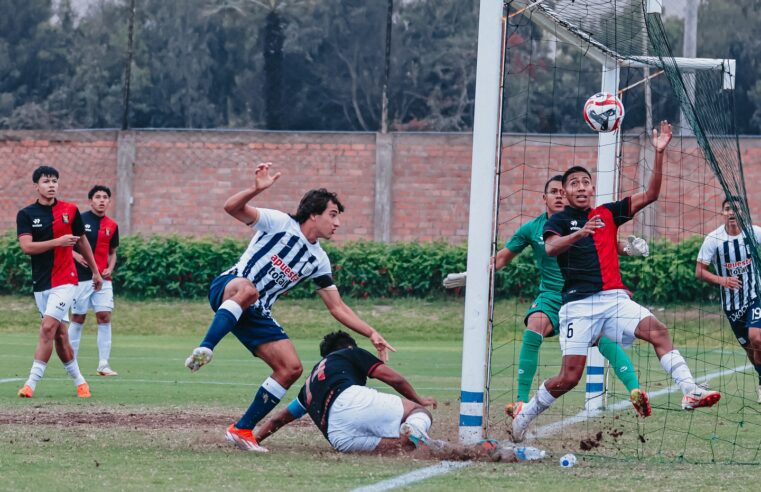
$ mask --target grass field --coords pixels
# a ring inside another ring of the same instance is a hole
[[[0,297],[0,472],[3,490],[76,490],[98,488],[113,490],[252,490],[267,489],[350,490],[438,463],[406,456],[351,456],[334,453],[314,426],[305,420],[268,439],[269,455],[246,454],[228,446],[222,431],[242,413],[268,371],[231,337],[219,344],[213,364],[192,375],[183,366],[184,359],[201,338],[211,315],[205,301],[119,301],[114,317],[114,344],[112,364],[121,376],[105,379],[93,375],[97,361],[93,320],[87,320],[79,364],[91,384],[93,399],[79,401],[59,361],[53,358],[33,400],[18,399],[14,394],[27,376],[36,340],[38,320],[31,297]],[[697,376],[713,375],[710,384],[725,395],[717,408],[687,414],[679,410],[679,394],[667,391],[670,384],[649,348],[637,346],[630,352],[643,385],[650,393],[663,392],[653,399],[654,416],[639,420],[628,407],[552,431],[545,426],[577,414],[582,409],[583,389],[570,393],[537,422],[537,428],[547,434],[530,442],[551,452],[553,457],[540,464],[480,463],[412,485],[417,490],[500,490],[510,488],[533,490],[628,490],[645,486],[663,490],[748,490],[756,488],[761,450],[761,406],[755,403],[753,370],[730,371],[746,364],[745,355],[721,326],[719,315],[684,305],[658,314],[674,328],[675,338]],[[456,441],[461,353],[462,301],[406,301],[352,303],[356,310],[397,346],[390,363],[410,378],[420,393],[437,397],[441,404],[434,414],[433,436]],[[507,426],[500,409],[512,397],[524,304],[506,300],[496,307],[495,343],[491,434],[504,438]],[[319,302],[283,300],[274,314],[292,336],[307,371],[317,361],[318,336],[338,327]],[[543,345],[540,378],[556,373],[559,349],[554,338]],[[577,454],[580,464],[571,470],[559,468],[556,457],[570,451]],[[610,380],[609,406],[626,397],[618,382]],[[723,464],[732,461],[755,465]],[[295,386],[285,398],[296,395]]]

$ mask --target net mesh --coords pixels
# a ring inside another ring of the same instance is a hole
[[[757,405],[758,376],[728,325],[715,287],[694,278],[697,252],[705,236],[722,224],[721,203],[728,194],[741,197],[736,214],[758,265],[757,248],[752,231],[738,143],[733,127],[733,91],[723,89],[726,70],[720,61],[717,69],[684,73],[673,56],[660,15],[647,13],[641,0],[507,2],[506,66],[502,123],[505,131],[501,148],[497,251],[521,225],[546,211],[541,196],[546,180],[573,165],[596,168],[598,140],[585,126],[580,111],[587,98],[600,90],[601,58],[616,60],[620,68],[620,95],[627,112],[617,146],[616,188],[619,198],[645,190],[655,158],[649,138],[653,116],[678,123],[682,111],[684,128],[675,123],[675,136],[669,148],[660,198],[620,230],[620,238],[632,233],[649,240],[652,254],[647,259],[621,259],[623,281],[635,291],[635,299],[666,325],[695,377],[723,393],[718,407],[689,413],[681,409],[682,396],[648,344],[639,341],[628,353],[639,376],[640,387],[650,393],[654,416],[644,419],[637,417],[629,402],[627,390],[610,367],[606,373],[606,409],[594,414],[584,412],[584,380],[535,421],[532,433],[544,447],[557,452],[569,450],[607,459],[641,459],[665,461],[757,463],[761,458],[761,405]],[[493,308],[488,429],[489,437],[508,437],[511,420],[505,416],[504,406],[516,400],[520,354],[526,313],[538,292],[539,276],[530,254],[526,251],[496,276],[496,304]],[[544,379],[559,373],[561,356],[556,336],[543,342],[531,395]],[[653,271],[669,271],[668,279],[651,275]]]

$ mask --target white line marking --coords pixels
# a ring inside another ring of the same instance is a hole
[[[0,379],[0,384],[4,383],[21,381],[24,379],[22,378],[2,378],[4,379]]]
[[[424,468],[382,481],[372,485],[355,489],[351,492],[369,492],[384,491],[406,486],[436,476],[445,474],[474,465],[473,461],[459,462],[442,461],[440,464]],[[583,411],[576,415],[551,424],[546,425],[536,430],[533,436],[539,438],[544,437],[567,426],[582,422],[590,418],[596,417],[605,412],[622,410],[632,404],[627,398],[609,406],[605,410]],[[714,372],[696,379],[700,383],[709,381],[718,377],[746,370],[752,366],[745,364],[732,369]],[[650,399],[681,390],[676,384],[649,394]]]
[[[453,471],[470,466],[472,462],[443,461],[436,465],[416,470],[390,479],[384,480],[375,484],[354,489],[352,492],[381,492],[404,486],[436,476],[446,474]]]

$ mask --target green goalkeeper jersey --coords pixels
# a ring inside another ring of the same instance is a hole
[[[506,243],[506,247],[514,254],[518,254],[530,245],[532,248],[536,264],[540,272],[541,280],[539,288],[540,292],[548,292],[561,293],[564,284],[564,280],[556,258],[547,255],[543,238],[543,232],[544,226],[548,219],[547,214],[545,212],[536,218],[524,224],[519,228],[511,239]]]

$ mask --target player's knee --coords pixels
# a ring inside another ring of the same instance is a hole
[[[564,390],[568,391],[576,387],[580,379],[581,374],[574,372],[567,373],[561,374],[559,385]]]
[[[253,285],[249,283],[244,283],[238,291],[237,297],[241,300],[241,305],[246,306],[250,305],[256,302],[259,298],[259,292]]]
[[[106,311],[102,312],[100,312],[96,313],[96,319],[98,324],[105,324],[110,323],[111,313]]]
[[[303,372],[303,367],[300,362],[296,361],[296,362],[290,364],[283,368],[281,372],[281,379],[285,382],[285,386],[289,387],[299,379]]]
[[[72,314],[71,319],[72,323],[83,324],[85,323],[86,315],[82,314],[83,315],[76,314]]]
[[[59,321],[52,318],[46,316],[42,321],[40,331],[42,336],[47,338],[52,339],[56,336],[59,323]]]

